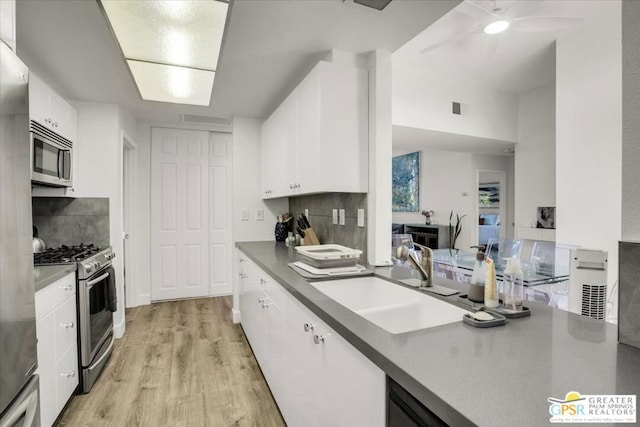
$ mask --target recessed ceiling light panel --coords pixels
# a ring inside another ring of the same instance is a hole
[[[154,0],[150,1],[135,1],[103,0],[102,4],[125,57],[131,59],[204,69],[215,70],[218,61],[228,7],[227,3],[212,0],[186,1],[177,0],[171,1]]]
[[[137,84],[143,100],[205,106],[209,106],[214,79],[216,72],[137,61],[127,60],[128,65]]]
[[[212,86],[221,48],[229,2],[216,0],[101,0],[102,7],[121,48],[143,99],[156,101],[203,105],[209,105]],[[188,101],[195,96],[199,101]]]

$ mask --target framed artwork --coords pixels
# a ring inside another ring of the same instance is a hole
[[[537,207],[537,222],[536,227],[546,229],[556,229],[555,222],[555,207]]]
[[[496,207],[496,208],[500,206],[500,183],[487,183],[485,184],[480,184],[478,189],[479,207]]]
[[[392,210],[395,212],[419,212],[420,158],[420,151],[399,156],[393,157],[392,162]]]

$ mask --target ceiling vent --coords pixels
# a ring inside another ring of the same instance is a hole
[[[392,0],[343,0],[346,2],[351,2],[357,4],[375,9],[380,11],[384,9],[391,1]]]
[[[180,114],[180,121],[184,123],[195,123],[204,124],[225,125],[231,125],[231,120],[214,117],[188,114]]]

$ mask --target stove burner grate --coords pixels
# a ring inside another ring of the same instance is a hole
[[[79,245],[69,246],[63,245],[58,248],[51,248],[39,253],[34,253],[34,265],[36,265],[70,263],[81,261],[100,251],[100,248],[92,244],[85,245],[82,243]]]

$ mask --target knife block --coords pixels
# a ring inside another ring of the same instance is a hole
[[[301,240],[302,245],[305,246],[314,245],[318,245],[320,244],[319,240],[317,236],[312,228],[309,228],[304,230],[305,235],[304,239]]]

